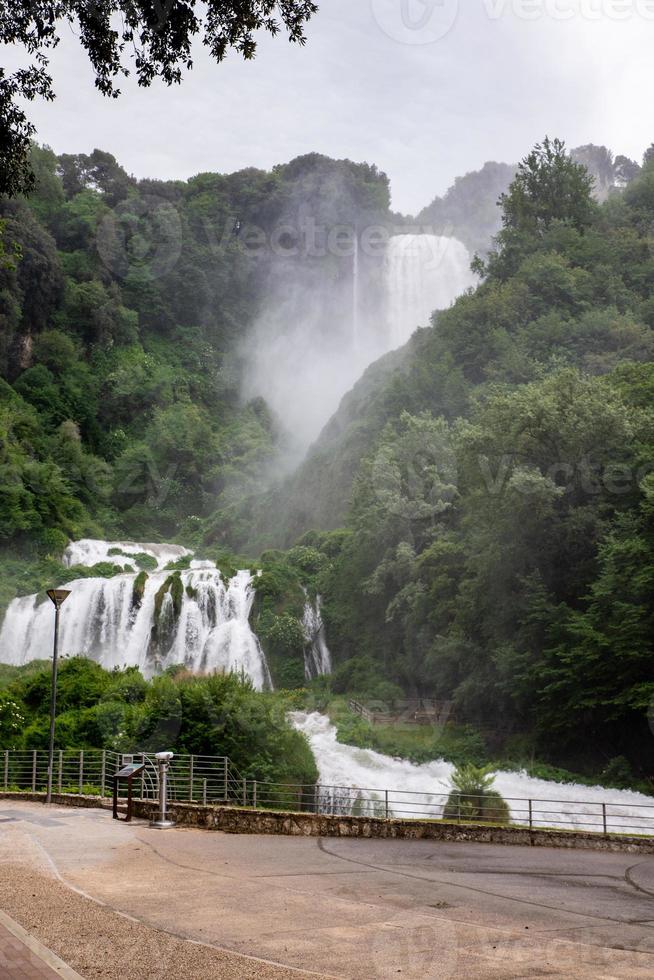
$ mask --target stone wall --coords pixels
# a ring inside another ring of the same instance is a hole
[[[407,820],[278,812],[186,803],[170,803],[168,817],[181,826],[194,827],[236,834],[257,834],[314,837],[352,837],[386,839],[421,839],[545,847],[578,848],[654,855],[654,838],[604,835],[595,833],[529,829],[520,827],[492,827],[436,821]],[[60,805],[110,808],[110,801],[90,796],[86,797],[72,794],[53,794],[53,803]],[[134,800],[134,817],[151,820],[156,816],[158,808],[156,802]],[[0,798],[36,801],[44,801],[46,794],[0,792]]]

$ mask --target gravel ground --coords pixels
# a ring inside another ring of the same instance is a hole
[[[88,980],[211,980],[216,977],[222,980],[299,980],[317,975],[285,969],[186,941],[127,918],[72,891],[55,878],[19,864],[1,863],[0,868],[0,906],[30,933]]]

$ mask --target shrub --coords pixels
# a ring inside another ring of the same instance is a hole
[[[449,795],[443,813],[444,819],[461,819],[472,821],[495,823],[510,823],[510,811],[508,805],[499,793],[491,788],[495,778],[488,767],[478,767],[471,764],[464,764],[456,769],[451,778],[452,790]]]

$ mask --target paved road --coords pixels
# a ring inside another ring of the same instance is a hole
[[[452,977],[491,978],[554,977],[594,978],[651,978],[654,974],[654,858],[626,854],[421,841],[393,841],[235,836],[185,829],[161,832],[136,822],[129,826],[113,822],[107,813],[0,801],[0,860],[52,861],[67,883],[156,928],[321,975],[359,980],[392,977],[446,980]]]

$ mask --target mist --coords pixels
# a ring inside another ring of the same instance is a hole
[[[244,393],[246,398],[263,397],[281,424],[288,443],[287,467],[295,466],[337,408],[344,394],[353,386],[368,365],[387,352],[403,345],[417,328],[427,326],[433,310],[448,308],[456,297],[476,282],[470,267],[471,257],[466,247],[455,238],[419,229],[407,233],[379,225],[362,229],[355,224],[328,229],[326,239],[334,244],[315,255],[306,248],[306,235],[300,234],[293,256],[273,259],[265,290],[265,303],[242,350],[245,362]]]

